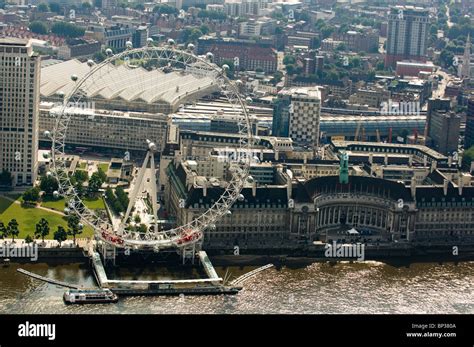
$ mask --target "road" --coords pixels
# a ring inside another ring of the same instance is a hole
[[[450,11],[450,7],[449,5],[451,5],[452,1],[451,1],[448,6],[446,6],[447,10],[446,12],[447,18],[447,24],[448,28],[451,28],[454,24],[455,23],[451,22]]]
[[[437,89],[433,91],[432,96],[435,98],[441,97],[440,98],[444,97],[444,93],[446,88],[447,83],[451,80],[452,76],[449,74],[443,71],[439,68],[436,73],[437,75],[442,77],[442,79],[439,83]]]

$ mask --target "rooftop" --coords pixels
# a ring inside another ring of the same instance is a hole
[[[282,89],[279,93],[281,95],[299,95],[311,97],[321,99],[321,93],[319,87],[315,86],[310,86],[312,87],[294,87],[286,88]]]
[[[0,45],[5,46],[20,46],[24,47],[28,46],[29,42],[29,40],[28,39],[24,39],[11,37],[7,37],[3,38],[0,38]]]
[[[82,86],[88,97],[107,99],[111,100],[116,99],[129,102],[138,101],[149,103],[162,102],[174,105],[181,100],[195,93],[213,90],[216,86],[210,77],[198,77],[192,74],[184,74],[180,72],[174,72],[166,73],[160,70],[153,70],[149,71],[141,67],[132,68],[123,64],[118,66],[109,64],[98,70],[94,79],[90,78]],[[76,75],[79,80],[91,70],[87,64],[74,59],[42,68],[41,87],[41,97],[50,97],[61,91],[66,95],[73,90],[75,82],[71,80],[71,75]]]
[[[416,149],[438,160],[446,160],[447,157],[428,147],[423,145],[411,144],[387,143],[373,142],[351,141],[340,141],[336,140],[332,142],[336,148],[345,148],[352,145],[365,146],[381,147],[390,148],[399,148]]]

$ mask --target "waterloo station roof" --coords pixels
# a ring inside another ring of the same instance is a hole
[[[127,102],[164,103],[175,105],[193,94],[211,92],[218,89],[211,77],[199,77],[192,74],[185,74],[175,71],[167,73],[160,70],[153,70],[149,71],[141,67],[130,67],[124,64],[116,66],[111,64],[105,66],[95,73],[95,78],[90,78],[82,85],[88,97],[92,98],[110,100],[119,100]],[[44,67],[41,72],[41,86],[40,90],[42,98],[54,97],[58,92],[62,92],[66,95],[73,90],[75,82],[70,77],[75,74],[79,80],[90,71],[90,67],[86,64],[74,59]]]

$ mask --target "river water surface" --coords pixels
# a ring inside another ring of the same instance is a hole
[[[139,314],[181,314],[185,313],[204,314],[226,314],[237,313],[244,314],[309,313],[313,314],[368,313],[429,313],[436,314],[459,313],[474,313],[474,262],[452,263],[417,263],[402,267],[396,267],[378,262],[344,263],[333,265],[326,263],[317,263],[297,268],[273,268],[262,272],[245,283],[244,288],[238,295],[228,296],[142,297],[124,297],[117,304],[95,305],[64,305],[62,298],[64,288],[38,281],[15,271],[20,267],[44,276],[89,287],[96,286],[94,276],[88,266],[82,264],[52,265],[41,263],[0,265],[0,313],[54,313],[72,314],[77,313],[105,314],[110,313]],[[120,270],[120,278],[157,279],[176,278],[181,275],[174,270],[154,269],[145,271]],[[257,267],[216,267],[218,274],[223,277],[227,270],[234,276],[238,276]],[[197,277],[196,273],[188,271],[183,277]]]

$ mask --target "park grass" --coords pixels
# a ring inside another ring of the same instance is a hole
[[[109,163],[101,163],[97,166],[105,173],[107,173],[109,165]]]
[[[63,212],[64,208],[66,208],[65,202],[65,198],[57,199],[46,197],[44,197],[41,206],[48,208],[57,210]],[[100,209],[105,209],[103,200],[100,196],[93,198],[86,197],[82,198],[82,201],[86,207],[93,210]]]
[[[100,197],[91,198],[87,197],[83,197],[82,201],[86,207],[93,210],[98,209],[105,209],[105,207],[103,199]]]
[[[48,208],[57,210],[63,212],[64,208],[66,207],[65,204],[65,200],[64,198],[58,199],[51,198],[46,196],[44,196],[42,201],[41,206]]]
[[[16,238],[25,238],[27,234],[34,238],[35,225],[44,217],[48,222],[50,227],[50,233],[45,239],[53,239],[54,232],[56,231],[58,226],[61,225],[67,229],[67,221],[64,216],[54,213],[32,207],[26,207],[22,206],[0,196],[0,219],[6,226],[11,219],[16,219],[19,225],[20,234]],[[85,226],[83,233],[76,236],[80,238],[89,237],[93,236],[93,230],[89,226]]]

